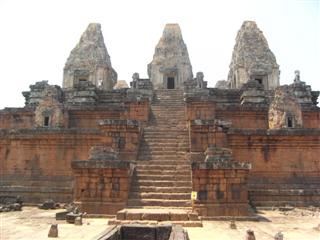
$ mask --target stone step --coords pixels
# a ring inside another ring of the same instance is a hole
[[[149,180],[144,180],[134,179],[132,182],[132,186],[146,186],[163,187],[184,187],[191,186],[191,180],[189,181],[173,181]]]
[[[166,147],[188,147],[189,145],[188,141],[180,142],[175,141],[167,142],[168,141],[159,142],[154,140],[149,142],[142,141],[142,146],[140,147]]]
[[[177,110],[183,113],[185,113],[184,111],[186,107],[186,105],[185,104],[178,101],[158,101],[160,102],[155,102],[151,104],[151,109],[154,110],[162,110],[166,108],[169,110]]]
[[[144,165],[144,164],[159,165],[158,163],[160,161],[171,161],[166,163],[170,165],[177,165],[190,164],[185,155],[158,155],[150,153],[140,152],[139,156],[138,154],[138,159],[137,163],[140,163]],[[163,163],[159,164],[162,165],[163,165]]]
[[[172,221],[173,221],[180,224],[184,222],[188,222],[191,223],[196,222],[201,224],[202,225],[198,215],[196,212],[192,212],[192,210],[186,209],[177,209],[157,208],[127,208],[117,212],[116,219],[118,221],[139,221],[139,223],[149,221],[154,221],[155,223],[167,221],[171,221],[170,223],[173,224]],[[196,226],[200,226],[198,223]],[[191,226],[190,224],[187,226]]]
[[[162,152],[170,154],[170,153],[177,152],[184,152],[184,153],[188,151],[189,149],[189,147],[185,147],[171,146],[166,147],[152,146],[141,146],[139,150],[139,152],[146,152],[155,153]]]
[[[203,226],[201,221],[160,221],[162,222],[157,221],[147,220],[143,221],[135,220],[120,220],[112,219],[108,221],[109,226],[110,225],[131,225],[129,224],[138,225],[161,225],[166,225],[168,224],[179,225],[183,227],[201,227]]]
[[[191,186],[175,187],[165,187],[147,186],[131,186],[130,192],[151,192],[168,193],[191,193],[192,189],[192,187]]]
[[[171,162],[167,164],[169,165],[175,165],[173,166],[182,165],[191,165],[189,161],[186,160],[186,157],[170,157],[163,155],[158,155],[160,156],[154,155],[144,155],[146,154],[138,156],[137,161],[138,165],[152,164],[153,165],[167,165],[165,164],[161,162],[159,161],[170,160]],[[179,163],[176,163],[177,162]]]
[[[174,159],[178,157],[185,156],[185,155],[187,151],[182,151],[178,150],[175,152],[176,151],[171,151],[155,150],[151,151],[147,150],[139,150],[139,156],[142,156],[150,154],[150,156],[160,156],[158,155],[166,156],[166,157]]]
[[[160,136],[166,136],[177,137],[181,137],[185,138],[188,137],[188,131],[182,129],[176,130],[177,129],[173,129],[169,132],[168,133],[168,128],[164,126],[165,127],[154,127],[150,126],[152,127],[146,127],[144,130],[144,135],[150,135],[157,134]]]
[[[157,113],[168,113],[168,115],[172,116],[176,116],[180,117],[181,116],[185,117],[185,106],[172,106],[172,104],[160,104],[162,105],[155,106],[151,106],[151,112],[152,114]]]
[[[160,138],[150,137],[148,136],[146,139],[145,136],[142,140],[142,144],[159,144],[161,145],[166,144],[164,145],[173,144],[189,144],[189,143],[188,139],[184,137],[182,138],[176,139],[178,138],[168,138],[164,139]]]
[[[157,135],[157,133],[155,132],[151,133],[147,132],[149,133],[144,133],[143,136],[144,140],[146,143],[150,142],[154,142],[158,141],[160,143],[166,143],[167,141],[168,145],[170,143],[184,143],[188,141],[188,140],[187,136],[177,136],[166,134],[167,135],[161,134]],[[169,129],[168,131],[170,131]]]
[[[185,105],[181,104],[173,103],[161,103],[157,105],[151,105],[151,109],[153,112],[160,111],[166,111],[171,113],[169,114],[176,114],[178,113],[182,115],[185,115]]]
[[[186,154],[185,152],[182,154],[167,154],[167,156],[164,152],[164,154],[158,154],[158,152],[152,152],[145,150],[146,151],[140,150],[138,155],[138,159],[146,161],[147,160],[178,160],[182,161],[188,159],[186,158]]]
[[[163,207],[190,207],[191,205],[191,200],[177,200],[159,199],[128,199],[128,203],[127,201],[128,206],[144,206]]]
[[[147,180],[148,181],[159,181],[157,180],[164,181],[191,181],[191,173],[188,177],[188,175],[150,175],[140,174],[136,174],[136,180],[141,181]]]
[[[191,193],[170,193],[152,192],[131,192],[129,196],[129,198],[134,199],[160,199],[177,200],[190,200],[191,198]]]
[[[190,149],[185,147],[177,148],[173,148],[169,150],[161,149],[162,148],[151,149],[147,147],[141,147],[139,150],[139,154],[142,154],[139,156],[150,155],[165,155],[169,157],[170,156],[174,159],[177,157],[184,157],[185,155],[189,150]]]
[[[179,118],[185,119],[185,113],[184,109],[175,108],[171,108],[164,106],[160,108],[157,108],[151,107],[151,114],[154,116],[160,116],[166,114],[168,118],[172,117],[176,117],[175,116]]]
[[[144,165],[144,164],[157,165],[171,165],[175,166],[177,165],[181,166],[183,165],[187,166],[191,166],[191,165],[190,161],[184,160],[170,160],[164,159],[166,160],[144,160],[141,164],[140,162],[138,163],[137,161],[137,166]]]
[[[167,143],[163,142],[161,143],[153,141],[149,143],[148,141],[144,141],[140,147],[154,149],[158,149],[167,150],[179,148],[184,147],[188,147],[188,143],[186,142],[175,142]]]
[[[168,131],[168,130],[172,131],[176,130],[185,131],[187,130],[187,126],[185,122],[177,121],[172,121],[168,122],[168,120],[159,120],[159,122],[156,121],[158,120],[152,119],[151,119],[149,123],[149,126],[144,128],[144,130],[157,130]]]
[[[158,171],[167,170],[191,170],[191,166],[190,165],[186,166],[188,165],[179,166],[181,165],[154,165],[139,163],[137,166],[137,168],[147,170],[158,169]]]
[[[182,124],[187,124],[186,120],[184,116],[172,115],[167,112],[163,112],[165,113],[158,114],[154,114],[152,115],[150,120],[157,120],[161,122],[167,121],[167,125],[169,126],[173,126],[173,122],[178,122]]]
[[[162,169],[161,174],[168,175],[191,175],[191,171],[189,170],[163,170]],[[152,174],[154,175],[159,174],[159,170],[157,169],[152,169],[148,170],[144,169],[140,169],[138,166],[135,170],[137,174],[148,175],[148,174]]]
[[[168,134],[170,136],[176,136],[188,137],[188,132],[189,131],[185,130],[178,129],[170,131],[170,133],[169,134],[166,127],[156,127],[152,126],[150,127],[146,127],[144,130],[144,134],[148,134],[150,135],[156,133],[160,135],[164,135]]]

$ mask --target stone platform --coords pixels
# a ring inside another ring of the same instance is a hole
[[[169,223],[179,225],[186,227],[202,227],[202,223],[199,218],[197,213],[192,211],[188,209],[156,208],[127,208],[120,211],[118,211],[115,219],[109,220],[109,225],[132,224],[148,224],[152,225],[167,224]]]

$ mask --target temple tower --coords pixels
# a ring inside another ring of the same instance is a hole
[[[156,47],[152,62],[148,66],[148,74],[151,81],[155,89],[178,89],[183,88],[183,81],[189,80],[193,78],[192,67],[190,62],[188,53],[186,45],[183,40],[180,28],[178,24],[167,24],[164,29],[163,34],[158,43]]]
[[[83,83],[88,82],[102,89],[107,90],[112,89],[115,84],[117,80],[117,74],[113,68],[111,64],[110,57],[107,51],[101,29],[101,25],[97,23],[90,23],[86,30],[82,35],[79,42],[71,52],[69,58],[68,58],[64,68],[63,87],[69,89],[74,87],[75,85]]]
[[[237,35],[229,71],[228,80],[230,88],[235,88],[239,89],[245,83],[250,80],[255,80],[262,84],[266,90],[275,89],[279,84],[279,65],[277,64],[275,56],[269,48],[267,41],[262,32],[254,21],[245,21],[242,26]]]

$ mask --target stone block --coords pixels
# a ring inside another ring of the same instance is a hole
[[[70,213],[68,212],[70,211],[64,211],[56,213],[55,217],[57,221],[58,220],[66,220],[66,214]]]
[[[188,214],[186,213],[180,213],[170,212],[170,221],[186,221],[190,220],[188,218]]]
[[[149,212],[151,213],[143,213],[142,218],[140,219],[144,220],[148,220],[163,221],[169,221],[170,219],[170,215],[167,213],[155,213]]]
[[[118,211],[116,215],[116,219],[119,220],[126,220],[126,216],[127,212],[126,210],[120,210],[122,211]]]
[[[189,212],[188,215],[189,220],[192,221],[198,221],[199,219],[198,213],[194,212]]]
[[[142,213],[131,212],[127,212],[126,215],[126,220],[145,220],[141,217],[143,217],[142,214]]]
[[[75,218],[75,220],[74,224],[78,226],[81,226],[82,224],[82,218],[83,217],[79,216]]]
[[[58,224],[52,224],[50,227],[50,229],[48,233],[48,237],[51,238],[58,238]]]

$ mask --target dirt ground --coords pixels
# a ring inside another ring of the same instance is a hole
[[[297,210],[288,211],[290,212],[272,211],[263,211],[258,214],[264,218],[264,221],[254,222],[240,221],[236,222],[237,229],[230,229],[230,222],[226,221],[207,221],[203,222],[203,228],[186,228],[189,234],[190,240],[230,240],[245,239],[246,230],[250,229],[254,231],[257,240],[271,240],[277,232],[282,231],[285,240],[320,240],[320,212],[314,211]],[[47,235],[51,224],[57,223],[59,231],[59,239],[92,239],[108,227],[107,223],[108,219],[100,218],[84,218],[82,227],[69,224],[64,221],[55,221],[55,213],[62,210],[41,210],[34,207],[24,207],[22,212],[12,212],[0,213],[0,240],[15,239],[30,239],[34,240],[43,239],[47,239]]]

